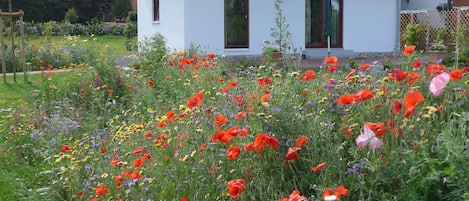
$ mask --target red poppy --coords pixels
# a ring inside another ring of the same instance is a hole
[[[167,117],[169,121],[174,121],[174,112],[172,109],[170,112],[169,110],[166,114],[166,118]]]
[[[272,85],[272,82],[270,78],[268,77],[261,77],[263,78],[259,78],[257,81],[258,86],[260,87]]]
[[[215,123],[214,127],[217,128],[221,127],[226,123],[228,119],[222,115],[218,115],[214,117],[215,121]]]
[[[140,158],[138,158],[134,160],[133,165],[135,168],[139,168],[143,166],[144,165],[144,161]]]
[[[332,65],[337,66],[338,62],[338,58],[335,56],[329,56],[331,57],[326,57],[324,60],[324,62]]]
[[[427,73],[427,76],[431,77],[434,76],[439,75],[441,73],[446,71],[446,66],[444,65],[439,65],[431,63],[432,64],[428,64],[426,69]]]
[[[62,145],[62,147],[60,151],[62,154],[63,154],[70,151],[72,149],[67,145]]]
[[[246,136],[249,132],[250,131],[246,128],[242,129],[241,129],[238,134],[240,135],[238,136]]]
[[[348,196],[349,194],[348,188],[347,190],[343,185],[339,185],[336,189],[334,193],[337,198],[339,198],[343,196]]]
[[[151,158],[151,153],[148,151],[147,151],[143,154],[142,159],[143,161],[147,160]]]
[[[412,64],[413,67],[416,68],[420,68],[421,67],[421,63],[420,59],[416,59]]]
[[[403,71],[400,69],[393,69],[391,73],[388,74],[388,77],[395,81],[399,82],[405,79],[408,73],[407,71]]]
[[[221,130],[217,130],[214,132],[216,132],[215,136],[212,136],[211,138],[213,142],[219,142],[226,143],[230,141],[234,136],[237,136],[231,133]]]
[[[207,145],[208,144],[204,143],[198,148],[199,152],[203,152]]]
[[[306,136],[303,135],[299,137],[296,139],[296,144],[295,146],[299,148],[300,148],[305,145],[308,141]]]
[[[246,117],[247,113],[245,112],[241,112],[237,113],[237,115],[235,117],[235,119],[242,119]]]
[[[132,180],[139,179],[145,178],[144,177],[144,176],[139,174],[139,171],[136,170],[132,172],[129,176],[130,176]]]
[[[228,161],[229,160],[233,160],[239,157],[240,153],[240,148],[238,146],[234,145],[232,146],[230,146],[227,150]]]
[[[462,68],[463,74],[469,72],[469,67],[465,67],[463,69]]]
[[[278,148],[279,143],[278,139],[274,137],[264,133],[263,134],[259,134],[256,138],[254,142],[251,143],[246,145],[244,148],[247,151],[251,151],[262,152],[265,147],[265,146],[269,146],[272,148]]]
[[[246,103],[246,102],[241,95],[237,96],[236,95],[232,96],[233,102],[236,105],[240,107],[244,107]]]
[[[347,82],[351,80],[355,73],[355,69],[352,69],[345,77],[345,78]]]
[[[110,94],[111,94],[115,91],[113,89],[109,89],[106,91]]]
[[[296,147],[291,147],[293,148],[289,148],[287,154],[285,154],[285,157],[287,161],[292,160],[297,160],[299,157],[298,153],[296,152],[302,148]]]
[[[396,100],[393,100],[392,105],[392,113],[396,114],[399,113],[402,107],[402,103]]]
[[[148,80],[147,84],[148,84],[149,87],[154,87],[155,85],[153,81],[152,80]]]
[[[416,48],[416,46],[406,46],[404,50],[404,56],[408,56],[413,53]]]
[[[332,73],[337,69],[336,66],[332,65],[330,65],[329,67],[328,65],[327,71],[330,73]]]
[[[345,125],[341,127],[339,131],[342,132],[347,136],[352,136],[353,134],[352,128],[350,126],[346,125]]]
[[[189,99],[186,104],[189,109],[192,109],[201,105],[202,103],[203,97],[204,99],[204,93],[202,92],[200,92],[196,94],[190,98]]]
[[[360,102],[373,98],[373,95],[371,90],[367,89],[362,89],[364,90],[359,90],[358,92],[354,94],[354,101],[359,102]]]
[[[347,94],[343,94],[345,95],[340,96],[337,101],[339,103],[337,104],[343,105],[347,105],[351,104],[355,102],[355,96],[353,95]]]
[[[452,70],[449,74],[451,82],[452,81],[457,81],[462,79],[463,70],[458,69],[454,69],[456,70]]]
[[[181,201],[189,201],[188,197],[185,195],[181,198]]]
[[[261,101],[262,103],[266,103],[270,101],[271,97],[271,94],[270,93],[266,93],[262,96]]]
[[[365,70],[370,68],[370,64],[366,63],[366,64],[359,65],[358,68],[360,70]]]
[[[118,156],[115,156],[111,162],[110,161],[110,166],[113,167],[119,165],[121,161],[120,160]]]
[[[332,188],[327,188],[323,194],[322,197],[323,200],[330,200],[330,199],[333,195],[337,201],[338,200],[343,196],[347,196],[349,195],[349,191],[344,186],[340,185],[336,188],[335,192]]]
[[[102,184],[100,184],[99,187],[98,186],[95,190],[97,196],[100,197],[104,196],[109,193],[109,188],[104,187],[104,185]]]
[[[303,196],[301,196],[301,192],[298,190],[294,190],[289,196],[289,198],[282,198],[281,201],[305,201],[309,199]]]
[[[424,101],[424,97],[423,96],[418,90],[415,90],[410,92],[405,96],[403,101],[406,108],[407,109],[415,106],[419,103]]]
[[[232,81],[231,83],[230,81],[230,86],[234,86],[232,87],[237,86],[237,82],[236,81]]]
[[[318,165],[312,168],[312,171],[315,172],[316,172],[322,169],[326,166],[326,164],[328,163],[324,162],[322,163],[321,163]]]
[[[307,70],[306,72],[305,70],[305,74],[302,79],[302,80],[307,81],[314,80],[316,78],[315,71],[311,70]]]
[[[408,83],[408,84],[412,86],[416,81],[421,79],[422,77],[422,75],[420,73],[416,72],[412,72],[409,74]]]
[[[387,130],[383,122],[372,123],[370,122],[366,122],[364,125],[374,132],[376,137],[380,137],[385,135],[387,132]]]
[[[208,57],[214,59],[212,58],[216,58],[216,55],[212,53],[207,54]]]
[[[245,183],[243,179],[236,179],[232,180],[227,183],[227,187],[230,195],[232,198],[237,199],[242,192],[247,189],[246,188]]]
[[[143,148],[141,147],[140,147],[136,149],[132,152],[134,155],[138,155],[142,153],[143,152]]]
[[[167,126],[167,122],[165,121],[162,121],[158,122],[157,126],[158,128],[162,128]]]
[[[404,117],[407,118],[411,116],[415,111],[416,107],[414,106],[410,107],[406,108],[406,109],[404,113]]]

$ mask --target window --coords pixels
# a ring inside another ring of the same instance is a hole
[[[331,2],[330,24],[326,26],[325,21],[325,0],[306,0],[306,48],[320,48],[327,47],[327,39],[324,35],[324,29],[328,26],[330,27],[330,43],[331,47],[342,47],[342,20],[343,0],[326,0]]]
[[[248,15],[248,7],[249,3],[248,0],[225,0],[225,48],[249,48],[249,31],[248,26],[249,28],[248,20],[249,22]]]
[[[159,0],[153,0],[153,21],[157,21],[161,20],[159,18],[160,14],[159,9]]]

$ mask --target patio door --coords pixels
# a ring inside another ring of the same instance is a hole
[[[324,22],[324,4],[326,0],[306,0],[306,35],[306,48],[327,48],[327,38],[323,35],[325,26]],[[343,4],[343,0],[330,0],[331,2],[331,29],[331,38],[330,36],[331,47],[336,48],[342,48],[342,20]]]
[[[249,4],[248,0],[224,0],[225,18],[225,26],[224,30],[225,36],[225,48],[249,48],[249,31],[248,26],[249,28],[248,4]]]

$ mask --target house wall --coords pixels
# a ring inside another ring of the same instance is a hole
[[[271,40],[271,28],[275,26],[274,19],[276,15],[274,5],[274,0],[249,0],[249,48],[235,49],[225,49],[224,44],[224,1],[220,0],[160,0],[160,22],[152,22],[152,0],[138,0],[138,36],[140,41],[151,36],[158,31],[167,37],[167,45],[178,50],[186,49],[192,44],[198,46],[204,51],[221,55],[262,55],[262,40]],[[400,0],[344,0],[343,17],[343,49],[358,52],[393,52],[398,45],[398,16]],[[289,26],[293,47],[305,50],[305,0],[281,0],[280,4]]]
[[[185,22],[184,15],[185,17],[184,6],[184,0],[160,0],[160,22],[153,22],[153,0],[138,0],[137,6],[138,14],[138,37],[139,41],[149,38],[153,36],[157,33],[161,33],[166,37],[168,46],[179,50],[185,48],[185,41],[184,34],[185,30],[183,26]]]
[[[262,54],[262,40],[272,40],[270,35],[271,31],[270,28],[275,26],[274,20],[276,13],[274,6],[274,0],[249,0],[249,48],[231,49],[224,48],[224,1],[220,0],[198,0],[196,1],[186,1],[185,4],[186,15],[185,20],[186,23],[185,28],[186,49],[190,44],[199,45],[205,51],[223,55],[243,55]],[[305,17],[304,0],[296,0],[294,1],[284,1],[280,3],[283,12],[290,26],[289,29],[292,34],[292,46],[304,49],[304,44],[305,30],[304,25]]]
[[[401,0],[401,10],[434,10],[440,4],[448,3],[448,0]]]
[[[463,6],[469,6],[469,0],[449,0],[451,1],[451,5],[456,7]]]
[[[399,33],[398,21],[398,2],[395,0],[344,0],[343,27],[343,48],[347,50],[352,50],[357,53],[362,52],[393,52],[397,46],[398,42],[397,34]]]
[[[131,0],[131,6],[133,11],[136,11],[137,9],[137,0]]]

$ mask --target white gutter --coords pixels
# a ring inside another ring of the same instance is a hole
[[[397,1],[396,6],[397,19],[396,30],[397,30],[396,37],[396,52],[400,52],[400,32],[401,34],[400,27],[401,26],[400,23],[401,23],[400,20],[401,3],[401,0],[395,0]]]

